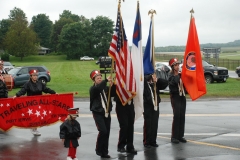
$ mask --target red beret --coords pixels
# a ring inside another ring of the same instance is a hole
[[[30,75],[34,73],[38,73],[38,70],[34,69],[30,70],[29,73]]]
[[[96,70],[93,70],[90,74],[90,78],[93,80],[96,76],[101,75],[100,71]]]
[[[71,108],[69,109],[68,110],[68,114],[74,117],[78,117],[79,113],[79,108]]]

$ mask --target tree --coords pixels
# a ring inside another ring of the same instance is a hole
[[[79,22],[82,18],[82,16],[80,20],[80,17],[78,15],[70,13],[72,12],[68,10],[64,10],[62,14],[59,15],[60,20],[62,18],[71,19],[75,22]]]
[[[0,48],[4,49],[3,42],[5,36],[7,32],[8,31],[11,24],[11,21],[7,19],[2,19],[2,21],[0,21]]]
[[[9,54],[16,56],[21,58],[22,61],[23,57],[27,56],[31,54],[35,54],[37,53],[36,40],[37,40],[36,33],[29,28],[27,27],[27,23],[20,17],[17,16],[14,20],[6,35],[4,42],[4,45]]]
[[[17,19],[21,19],[24,23],[28,24],[27,18],[24,12],[19,8],[14,7],[14,8],[15,9],[11,10],[10,11],[9,19],[13,21],[15,21]]]
[[[88,49],[89,44],[87,43],[86,39],[88,35],[84,32],[84,25],[80,22],[73,22],[75,23],[68,24],[64,26],[60,35],[59,40],[59,50],[67,55],[67,59],[77,59],[81,56],[85,54],[85,53]]]
[[[50,38],[51,42],[51,46],[54,51],[57,52],[57,46],[59,42],[59,37],[61,33],[62,29],[64,25],[69,24],[75,22],[71,19],[63,18],[59,19],[61,20],[55,21],[55,24],[53,26]]]
[[[37,16],[33,16],[32,19],[30,26],[36,33],[40,41],[40,45],[46,47],[50,48],[50,37],[52,29],[52,21],[48,18],[50,17],[45,15],[47,14],[38,14]]]
[[[94,48],[94,50],[93,51],[95,56],[100,56],[107,55],[108,51],[112,36],[113,32],[113,30],[114,22],[110,19],[107,17],[102,16],[98,16],[94,19],[91,19],[92,25],[92,41]]]

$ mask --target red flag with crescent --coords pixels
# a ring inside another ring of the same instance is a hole
[[[182,75],[181,77],[185,87],[192,100],[196,100],[197,99],[205,94],[206,94],[206,85],[204,75],[204,70],[202,64],[202,60],[199,43],[198,36],[195,24],[195,20],[193,16],[190,21],[190,24],[188,38],[185,52],[183,65],[182,68]]]

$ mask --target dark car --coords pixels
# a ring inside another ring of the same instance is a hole
[[[228,73],[228,69],[223,67],[217,67],[213,65],[212,65],[207,62],[203,60],[202,59],[202,64],[204,68],[204,72],[205,78],[206,83],[211,83],[215,81],[220,82],[226,82],[226,80],[227,80],[229,76]]]
[[[210,83],[215,82],[213,81],[222,82],[226,82],[226,80],[227,80],[229,76],[228,73],[228,69],[223,67],[218,67],[214,65],[210,64],[204,60],[202,60],[202,65],[204,70],[205,82],[209,84]],[[182,62],[183,64],[183,59]]]
[[[236,73],[236,75],[237,73],[239,78],[240,76],[240,66],[238,67],[236,67],[236,72],[235,70]]]
[[[100,56],[96,62],[97,65],[101,63],[110,64],[112,63],[112,58],[108,56]]]
[[[29,73],[30,70],[34,69],[38,70],[38,80],[43,82],[44,83],[50,82],[51,79],[49,70],[44,66],[25,66],[21,67],[17,67],[12,69],[7,73],[10,74],[11,74],[14,80],[15,87],[16,86],[21,86],[25,84],[29,79],[30,78]]]

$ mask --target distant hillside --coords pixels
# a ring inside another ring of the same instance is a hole
[[[202,48],[211,47],[221,47],[219,48],[226,47],[240,47],[240,40],[234,40],[236,41],[225,43],[212,43],[200,44],[201,49]],[[155,52],[181,52],[185,51],[185,46],[167,46],[165,47],[157,47],[155,48]]]

